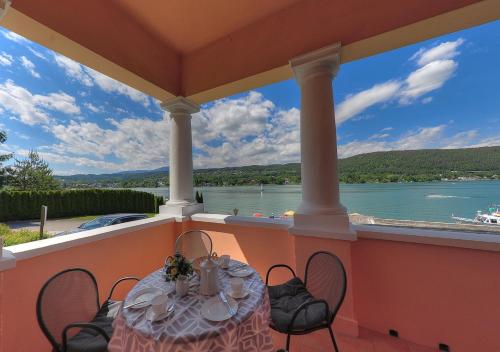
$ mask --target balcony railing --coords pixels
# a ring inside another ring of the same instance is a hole
[[[398,330],[400,338],[436,349],[439,343],[446,343],[454,351],[500,351],[500,340],[497,333],[500,326],[500,236],[482,234],[365,226],[357,227],[358,239],[352,242],[332,239],[289,234],[287,222],[256,221],[240,217],[226,218],[204,214],[187,221],[166,217],[159,217],[5,248],[0,267],[0,351],[50,351],[49,347],[38,326],[35,313],[36,298],[43,283],[53,274],[70,267],[81,267],[89,269],[96,275],[102,298],[117,277],[131,275],[142,277],[161,266],[165,257],[172,253],[176,236],[185,229],[196,228],[209,232],[213,239],[215,250],[220,254],[230,254],[233,258],[250,263],[263,277],[271,264],[282,263],[290,265],[300,274],[304,272],[305,259],[316,250],[327,250],[335,253],[346,263],[349,284],[346,299],[334,325],[337,332],[349,335],[366,334],[365,328],[386,335],[390,329]],[[305,336],[293,340],[294,350],[313,351],[330,345],[329,337],[318,332],[313,338]],[[288,279],[285,272],[272,277],[275,281]]]

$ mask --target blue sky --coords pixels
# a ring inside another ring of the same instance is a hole
[[[455,148],[500,145],[500,20],[482,26],[455,33],[343,65],[333,82],[340,158],[372,151],[435,148]],[[20,158],[30,149],[37,149],[57,174],[104,173],[127,170],[159,168],[168,164],[169,123],[157,100],[4,29],[0,29],[0,129],[8,131],[8,142],[0,147],[0,152],[12,152]],[[300,161],[299,122],[300,96],[298,87],[294,80],[289,80],[206,104],[193,118],[194,165],[199,168],[294,162]]]

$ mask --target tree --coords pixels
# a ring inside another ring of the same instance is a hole
[[[7,170],[6,168],[2,166],[2,163],[8,160],[12,157],[12,154],[0,154],[0,188],[2,188],[5,182]],[[7,136],[5,132],[4,131],[0,131],[0,145],[6,142],[7,138]]]
[[[60,184],[53,176],[52,171],[49,167],[48,163],[44,161],[36,151],[30,150],[30,151],[26,159],[15,159],[15,163],[9,173],[9,185],[18,190],[27,190],[31,191],[38,190],[52,190],[60,188]]]

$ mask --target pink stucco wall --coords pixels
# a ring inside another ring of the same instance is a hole
[[[172,253],[175,237],[183,230],[194,228],[207,230],[213,238],[215,251],[219,254],[230,254],[233,258],[250,263],[264,278],[268,268],[275,263],[284,263],[293,267],[299,276],[303,275],[305,263],[310,254],[320,249],[336,253],[346,265],[349,283],[347,296],[335,326],[337,330],[353,334],[357,325],[384,333],[391,329],[398,330],[401,338],[435,348],[439,342],[447,343],[454,352],[477,351],[500,351],[500,339],[497,332],[500,327],[500,252],[361,238],[353,242],[317,238],[308,236],[293,236],[285,229],[279,229],[189,221],[181,223],[168,223],[32,258],[18,261],[16,267],[0,273],[0,351],[48,351],[49,347],[36,322],[35,303],[40,287],[53,274],[70,267],[84,267],[95,273],[101,289],[101,297],[105,296],[113,282],[121,276],[130,275],[144,276],[161,266],[165,256]],[[330,346],[327,332],[318,332],[312,336],[292,338],[295,351],[318,350],[318,346]],[[282,270],[272,277],[273,283],[285,281],[289,274]]]
[[[78,267],[85,268],[94,273],[98,282],[101,300],[105,299],[114,281],[123,276],[135,276],[142,277],[162,266],[165,257],[173,251],[173,241],[176,230],[176,223],[169,223],[133,232],[52,253],[18,261],[15,268],[0,273],[0,317],[1,321],[0,338],[0,352],[26,352],[51,351],[50,347],[46,339],[42,334],[36,319],[36,301],[40,288],[51,276],[65,269]],[[124,290],[116,293],[118,297],[123,296]],[[131,287],[124,285],[123,290]]]
[[[474,351],[500,351],[500,339],[497,332],[500,327],[500,252],[382,240],[359,239],[353,242],[325,239],[306,236],[292,236],[286,231],[254,227],[192,222],[188,227],[204,229],[213,236],[216,250],[250,262],[264,276],[268,267],[276,263],[286,263],[295,268],[298,275],[302,277],[307,258],[315,251],[326,250],[338,254],[346,267],[349,284],[346,299],[335,326],[337,330],[353,334],[354,324],[387,334],[389,329],[397,329],[401,338],[423,345],[436,348],[440,342],[448,344],[453,351],[463,352]],[[312,337],[293,337],[299,350],[308,350],[309,346],[330,346],[328,334],[320,331]],[[288,274],[282,273],[275,281],[285,280]]]
[[[496,252],[440,246],[388,241],[362,239],[357,241],[353,248],[354,302],[359,325],[385,333],[390,329],[397,329],[401,338],[436,348],[440,342],[448,344],[453,352],[482,351],[500,351],[500,253]]]

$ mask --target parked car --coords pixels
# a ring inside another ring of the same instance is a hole
[[[80,225],[78,228],[58,233],[57,236],[61,235],[65,235],[98,228],[113,225],[125,223],[133,221],[140,220],[148,218],[147,214],[135,214],[115,214],[96,217],[95,219],[91,220]]]

